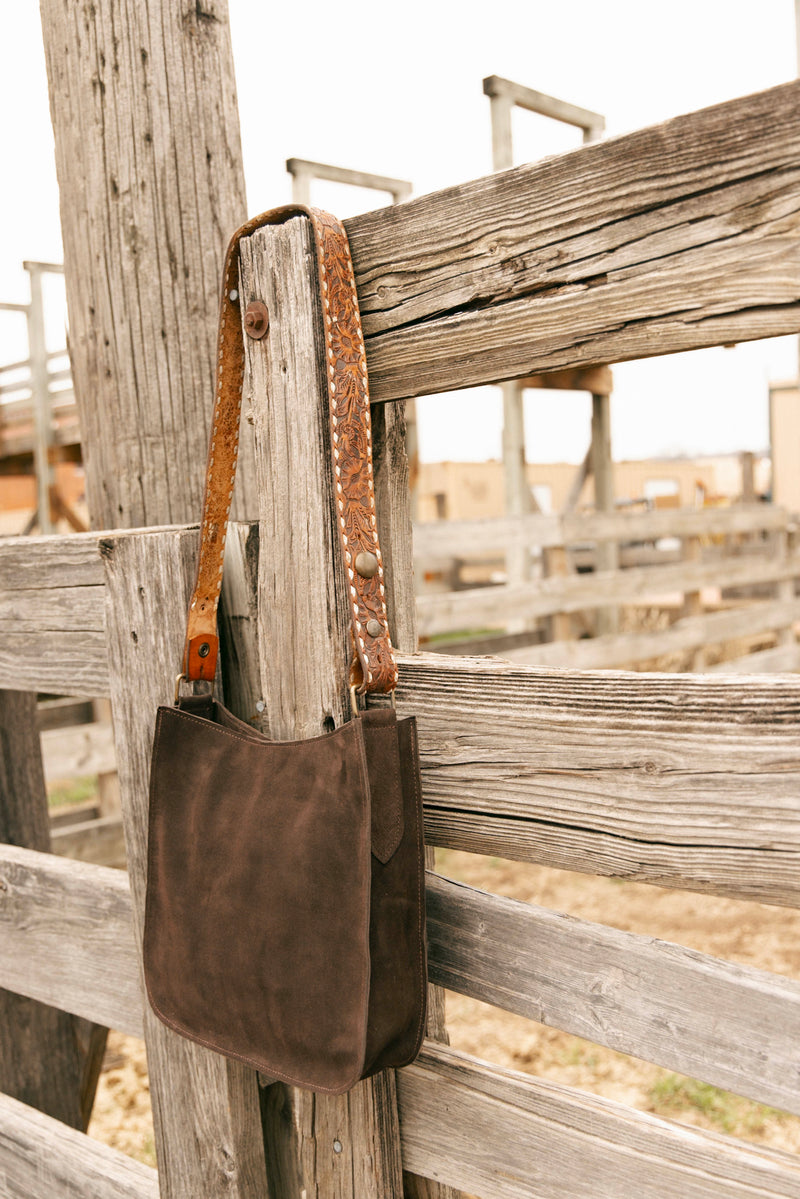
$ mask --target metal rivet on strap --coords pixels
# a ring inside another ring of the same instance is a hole
[[[357,573],[364,578],[372,578],[378,573],[378,558],[371,552],[362,551],[356,557],[354,565]]]
[[[253,339],[262,339],[269,329],[269,313],[265,304],[260,301],[253,301],[247,305],[244,321],[245,332]]]
[[[370,619],[366,625],[366,632],[372,637],[378,637],[382,632],[382,626],[377,619]]]
[[[207,657],[210,651],[210,647],[209,643],[205,642],[200,645],[197,652],[199,657],[203,658]]]

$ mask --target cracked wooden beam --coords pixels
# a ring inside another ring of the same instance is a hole
[[[402,206],[365,214],[346,222],[352,246],[367,343],[372,399],[377,402],[555,371],[797,332],[800,310],[800,82],[792,82],[630,134],[415,199]]]

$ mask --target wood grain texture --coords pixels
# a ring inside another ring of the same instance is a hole
[[[194,571],[199,532],[194,530],[105,537],[101,544],[106,565],[107,622],[118,763],[137,949],[141,946],[145,893],[150,756],[157,705],[172,702],[175,676],[181,659],[185,619]],[[184,1039],[163,1026],[146,1005],[144,1023],[162,1199],[216,1199],[262,1199],[266,1186],[256,1073]]]
[[[0,986],[137,1037],[143,1036],[142,995],[132,924],[129,882],[124,872],[82,862],[72,862],[48,853],[0,845]]]
[[[107,658],[107,640],[105,631],[62,633],[45,629],[35,633],[10,631],[0,640],[0,687],[19,688],[29,692],[41,692],[92,698],[109,694],[110,689]]]
[[[0,1094],[0,1191],[6,1199],[87,1199],[159,1199],[159,1186],[155,1170],[5,1095]]]
[[[169,0],[121,6],[109,0],[78,8],[61,0],[42,0],[42,14],[59,185],[73,380],[80,410],[90,516],[94,528],[117,528],[197,519],[201,509],[216,358],[216,325],[223,257],[228,236],[247,217],[226,0],[209,0],[201,6]],[[252,458],[246,443],[240,451],[239,493],[254,504]]]
[[[241,243],[241,289],[243,309],[252,299],[264,300],[271,314],[270,336],[259,343],[247,338],[247,393],[253,406],[260,511],[258,585],[258,636],[267,731],[276,738],[307,738],[341,723],[348,710],[349,612],[333,517],[333,490],[321,321],[309,226],[298,218],[280,226],[264,228]],[[296,1152],[305,1193],[339,1199],[401,1199],[402,1185],[393,1074],[364,1081],[343,1097],[293,1091],[294,1120],[272,1126],[274,1136],[300,1134]],[[270,1182],[290,1199],[300,1199],[294,1188],[297,1178],[272,1173]],[[286,1144],[267,1145],[267,1159],[285,1162]],[[334,1152],[335,1129],[343,1152]]]
[[[446,988],[784,1110],[800,1113],[800,982],[734,964],[669,943],[574,918],[533,905],[492,895],[429,873],[427,883],[429,966],[432,978]]]
[[[654,510],[635,514],[602,512],[580,515],[569,512],[561,514],[531,514],[521,517],[486,518],[472,521],[442,521],[417,524],[414,528],[414,555],[421,557],[449,554],[464,557],[472,557],[484,552],[497,554],[499,545],[515,544],[542,547],[601,541],[633,542],[655,540],[666,537],[715,536],[786,529],[790,519],[787,510],[771,505],[736,505],[728,508]]]
[[[704,587],[734,587],[800,576],[800,554],[780,559],[771,559],[756,555],[709,562],[684,562],[663,565],[634,567],[621,571],[600,571],[589,574],[555,576],[530,582],[469,589],[464,591],[422,595],[417,599],[417,622],[420,636],[478,627],[490,627],[508,623],[524,616],[536,617],[594,609],[610,604],[639,603],[644,598],[680,592],[698,591]]]
[[[0,589],[5,593],[21,589],[50,589],[64,587],[89,587],[104,584],[102,561],[99,555],[97,533],[47,537],[0,537]]]
[[[518,666],[496,660],[401,655],[397,710],[418,715],[426,837],[430,843],[587,872],[792,906],[800,904],[800,758],[797,731],[800,720],[800,681],[792,676],[737,677],[615,673],[581,674]]]
[[[418,1061],[398,1074],[403,1159],[417,1172],[449,1182],[482,1199],[619,1199],[633,1195],[643,1199],[796,1199],[800,1194],[800,1167],[794,1155],[753,1145],[651,1116],[567,1087],[497,1068],[452,1050],[428,1045]]]
[[[27,994],[18,994],[8,982],[0,992],[0,1090],[82,1131],[88,1123],[105,1042],[105,1034],[95,1037],[91,1028],[83,1028],[68,1014],[49,1007]],[[50,850],[50,831],[46,792],[39,737],[35,694],[16,691],[0,691],[0,853],[4,845],[21,846],[44,853]],[[23,968],[30,963],[31,945],[18,946]],[[10,898],[7,890],[0,891],[0,911],[7,912]]]
[[[633,133],[413,200],[401,206],[347,221],[362,306],[373,400],[379,401],[471,386],[503,379],[793,332],[800,318],[800,252],[797,235],[800,182],[800,85],[794,82]]]

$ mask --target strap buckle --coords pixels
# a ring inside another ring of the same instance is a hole
[[[174,706],[178,704],[180,698],[181,686],[181,682],[188,682],[193,688],[198,682],[205,683],[209,688],[206,694],[211,695],[213,692],[213,680],[190,680],[185,672],[181,672],[176,677],[174,695]],[[198,694],[194,690],[189,694]]]
[[[351,705],[351,712],[353,717],[357,717],[360,711],[357,698],[358,694],[357,688],[358,684],[351,684],[349,688]],[[389,693],[392,709],[396,711],[396,694],[393,688]],[[372,693],[376,695],[381,693]]]

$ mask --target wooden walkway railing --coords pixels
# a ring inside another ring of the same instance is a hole
[[[800,194],[800,84],[793,85],[349,221],[372,367],[377,490],[393,633],[401,651],[398,709],[419,719],[426,834],[428,843],[784,906],[800,904],[800,678],[580,673],[481,659],[415,654],[409,507],[400,410],[381,401],[525,373],[796,331],[800,261],[788,220]],[[477,1061],[430,1039],[416,1064],[331,1099],[260,1086],[256,1074],[176,1037],[154,1019],[138,988],[145,873],[148,759],[156,704],[170,700],[197,547],[197,527],[174,527],[0,543],[0,687],[113,698],[129,873],[10,845],[0,845],[0,986],[95,1022],[142,1034],[147,1042],[159,1176],[6,1096],[0,1099],[0,1176],[10,1199],[75,1196],[183,1199],[299,1199],[300,1193],[380,1199],[408,1194],[445,1196],[452,1186],[485,1199],[664,1199],[800,1198],[797,1157],[661,1120],[619,1104]],[[794,1112],[800,1112],[800,984],[671,945],[501,899],[431,875],[428,890],[433,981]],[[346,712],[347,625],[331,564],[330,491],[321,464],[319,365],[314,354],[308,230],[298,221],[256,233],[244,246],[241,295],[263,297],[277,318],[268,341],[247,344],[261,494],[260,524],[232,528],[228,566],[227,698],[243,716],[256,720],[260,701],[273,734],[305,736]],[[788,553],[769,577],[790,578],[796,563]],[[588,602],[576,579],[574,604]]]

